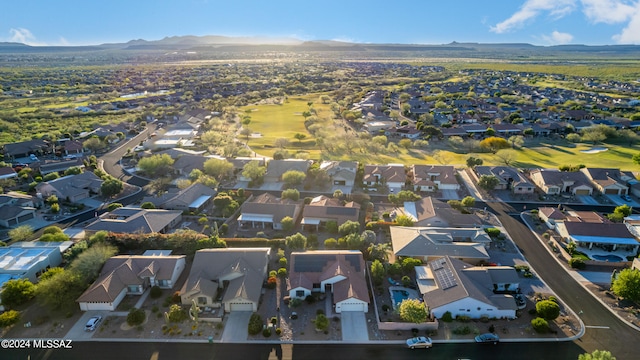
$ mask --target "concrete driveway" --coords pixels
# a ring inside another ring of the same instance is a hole
[[[248,323],[251,316],[253,312],[247,311],[236,311],[234,312],[230,312],[227,318],[226,324],[221,338],[221,342],[243,342],[247,340],[248,332]]]
[[[345,311],[341,313],[341,318],[342,340],[346,342],[364,342],[369,341],[369,338],[366,318],[364,312],[354,311]]]
[[[594,205],[600,205],[597,200],[592,197],[593,196],[583,195],[578,195],[577,197],[581,203],[582,202],[583,204]]]
[[[89,332],[85,331],[85,326],[87,322],[91,317],[96,316],[102,316],[102,322],[104,322],[110,313],[109,311],[86,311],[80,318],[68,331],[64,338],[74,340],[88,340],[92,338],[95,332],[99,330],[102,323],[98,325],[95,331]]]

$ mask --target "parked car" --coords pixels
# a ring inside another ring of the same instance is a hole
[[[433,344],[431,339],[427,337],[412,337],[414,338],[407,339],[406,342],[407,347],[411,349],[422,348],[431,348]]]
[[[475,337],[475,341],[478,343],[490,343],[497,344],[499,341],[499,337],[496,335],[492,333],[485,333],[479,335]]]
[[[522,294],[515,294],[514,296],[518,309],[522,309],[526,307],[526,299],[524,295]]]
[[[94,331],[99,324],[102,320],[102,316],[94,316],[89,319],[85,326],[85,331]]]
[[[632,200],[630,196],[625,194],[620,196],[622,197],[622,199],[628,202],[630,202]]]

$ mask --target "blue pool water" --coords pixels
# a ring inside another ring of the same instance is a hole
[[[592,258],[596,260],[602,261],[615,262],[620,262],[625,260],[619,256],[615,255],[592,255]]]
[[[391,291],[393,298],[393,303],[394,307],[396,307],[404,300],[409,298],[409,294],[407,291],[403,290],[391,290]]]

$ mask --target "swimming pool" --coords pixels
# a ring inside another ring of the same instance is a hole
[[[625,260],[621,257],[616,255],[592,255],[591,257],[596,260],[602,261],[615,262],[621,262]]]
[[[401,302],[407,299],[412,298],[418,298],[416,294],[412,294],[413,291],[401,289],[390,289],[391,298],[393,307],[395,309],[398,307]]]

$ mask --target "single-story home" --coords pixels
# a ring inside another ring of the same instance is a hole
[[[98,310],[107,310],[114,311],[126,295],[142,295],[149,287],[157,286],[163,289],[172,289],[186,265],[186,255],[170,255],[170,251],[162,251],[152,255],[120,255],[109,258],[103,266],[97,280],[76,300],[83,311]]]
[[[286,217],[291,217],[296,224],[302,209],[302,205],[301,201],[295,201],[288,199],[277,198],[269,193],[264,193],[255,197],[251,197],[242,205],[241,214],[237,220],[241,227],[260,228],[272,228],[278,230],[282,230],[282,225],[281,221]]]
[[[482,317],[516,319],[517,305],[513,295],[495,292],[511,291],[516,292],[519,286],[518,276],[514,268],[505,266],[491,267],[476,267],[463,261],[446,256],[429,262],[426,266],[416,267],[416,274],[419,288],[423,296],[424,303],[428,307],[431,317],[440,318],[447,312],[451,313],[452,317],[463,316],[468,316],[473,319],[478,319]]]
[[[90,232],[105,231],[119,233],[167,233],[174,228],[182,221],[182,210],[145,209],[128,207],[122,207],[109,212],[104,213],[94,221],[85,227],[85,231]]]
[[[352,201],[343,204],[341,200],[321,195],[313,198],[309,204],[305,205],[302,215],[302,220],[301,225],[317,229],[321,226],[325,226],[328,221],[335,221],[338,227],[347,221],[353,221],[358,222],[360,213],[360,205]]]
[[[448,256],[472,262],[476,262],[480,260],[488,260],[489,256],[487,250],[491,240],[482,228],[451,228],[417,227],[391,226],[390,230],[393,252],[395,256],[402,256],[418,258],[424,261],[428,261],[446,256]]]
[[[569,193],[575,195],[592,195],[594,188],[590,181],[585,174],[579,171],[574,172],[566,171],[561,171],[554,169],[537,169],[530,172],[530,177],[534,184],[540,188],[546,195],[559,195],[563,193]]]
[[[194,299],[199,306],[218,307],[223,307],[225,312],[240,311],[257,311],[263,284],[266,279],[270,255],[270,248],[222,248],[218,249],[204,249],[196,252],[188,278],[180,292],[182,305],[191,305]]]
[[[290,271],[287,282],[287,290],[291,298],[304,299],[313,292],[326,293],[331,293],[336,313],[351,311],[368,312],[369,300],[369,293],[365,278],[366,266],[361,252],[354,250],[334,250],[332,251],[322,251],[292,252],[290,263]]]

